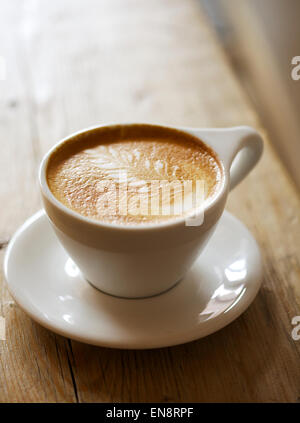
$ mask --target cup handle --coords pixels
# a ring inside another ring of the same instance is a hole
[[[197,131],[197,134],[203,141],[214,149],[223,163],[230,176],[230,180],[229,189],[231,190],[242,181],[258,162],[263,152],[263,141],[261,136],[257,131],[250,127],[246,126],[238,126],[240,127],[211,129],[206,129]]]

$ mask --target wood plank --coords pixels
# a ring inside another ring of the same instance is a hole
[[[2,11],[0,31],[7,35],[9,27],[14,29],[9,37],[0,37],[0,53],[7,56],[11,71],[9,78],[1,83],[1,111],[0,124],[2,153],[1,159],[1,211],[1,240],[7,240],[23,219],[40,207],[36,175],[38,163],[45,151],[61,137],[83,127],[109,121],[140,121],[199,127],[250,124],[263,131],[262,125],[246,98],[196,1],[173,0],[142,2],[135,0],[96,0],[64,2],[30,2],[21,10],[16,0],[11,0]],[[299,217],[300,203],[296,189],[274,153],[266,136],[266,149],[263,160],[247,179],[232,193],[227,208],[245,222],[254,234],[262,248],[264,263],[264,280],[262,289],[251,307],[237,320],[223,330],[205,339],[176,347],[150,351],[121,351],[89,346],[54,335],[33,322],[12,303],[2,279],[0,314],[7,318],[7,342],[0,342],[0,401],[69,401],[95,402],[116,401],[298,401],[300,397],[299,343],[291,338],[291,317],[299,315],[300,291],[300,269],[298,248],[300,244]]]
[[[0,195],[1,202],[0,215],[0,259],[1,263],[0,284],[0,315],[6,318],[6,341],[0,341],[0,402],[19,402],[74,401],[76,398],[70,371],[69,358],[70,351],[67,340],[58,338],[35,323],[18,308],[9,294],[3,279],[2,265],[5,245],[13,233],[22,222],[41,206],[37,180],[37,167],[40,160],[38,137],[35,115],[35,105],[32,99],[32,91],[31,72],[20,33],[24,18],[19,16],[19,7],[17,2],[7,2],[1,7],[0,24],[1,31],[0,44],[0,54],[7,60],[7,79],[0,82],[0,123],[1,143],[0,166],[1,172]]]

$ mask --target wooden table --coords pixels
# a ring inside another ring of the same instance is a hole
[[[37,181],[37,169],[42,156],[50,146],[62,137],[81,128],[108,121],[145,121],[198,127],[249,124],[264,132],[261,122],[249,104],[197,2],[192,0],[106,0],[33,2],[1,2],[0,29],[0,55],[6,59],[7,78],[0,82],[0,132],[1,140],[0,167],[1,171],[0,188],[0,246],[2,260],[6,244],[19,225],[41,206]],[[0,342],[0,402],[7,402],[208,401],[273,401],[295,402],[300,400],[300,342],[292,339],[292,317],[300,315],[299,218],[300,203],[296,189],[272,148],[265,133],[265,154],[259,165],[251,174],[230,196],[227,208],[248,226],[260,244],[264,263],[264,278],[262,287],[254,302],[242,316],[223,330],[202,340],[171,348],[141,351],[125,351],[94,347],[69,340],[54,334],[35,323],[13,302],[1,275],[0,290],[0,315],[6,318],[7,340]]]

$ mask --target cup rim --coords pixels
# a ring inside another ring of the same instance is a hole
[[[43,194],[52,205],[71,218],[75,219],[82,223],[92,225],[96,228],[127,231],[145,231],[156,229],[165,229],[179,226],[185,223],[188,216],[183,216],[159,222],[140,224],[130,224],[126,225],[117,223],[105,222],[88,217],[70,209],[57,199],[51,191],[47,181],[46,172],[49,161],[53,153],[63,144],[77,136],[98,129],[106,127],[129,126],[133,125],[162,128],[180,131],[199,139],[206,147],[212,150],[221,167],[222,173],[222,179],[219,187],[215,194],[206,201],[203,210],[204,215],[215,206],[223,196],[228,185],[228,177],[226,168],[222,160],[219,156],[215,149],[201,139],[194,131],[206,130],[208,128],[198,128],[186,127],[140,122],[124,122],[120,123],[112,122],[103,124],[90,126],[75,132],[63,138],[50,148],[41,161],[38,172],[40,188]]]

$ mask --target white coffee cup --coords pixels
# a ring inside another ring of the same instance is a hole
[[[217,193],[204,209],[204,222],[197,226],[187,226],[184,217],[159,223],[132,226],[96,221],[76,213],[59,202],[51,192],[47,183],[46,172],[49,159],[59,144],[67,142],[80,133],[98,130],[100,135],[102,126],[81,131],[62,140],[47,153],[40,166],[39,177],[43,201],[46,213],[61,243],[80,270],[84,278],[97,288],[109,294],[122,297],[133,298],[152,296],[166,291],[183,278],[209,240],[223,212],[229,190],[235,187],[248,174],[258,161],[263,151],[263,143],[260,134],[250,127],[244,126],[229,128],[207,129],[176,128],[167,126],[155,125],[156,127],[176,129],[193,135],[201,140],[215,152],[223,168],[223,180]],[[124,126],[133,124],[121,124]]]

